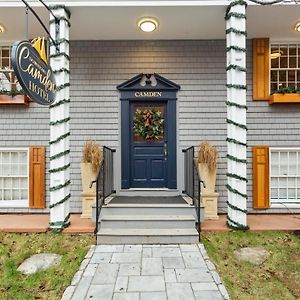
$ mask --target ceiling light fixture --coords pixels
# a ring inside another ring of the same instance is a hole
[[[297,22],[295,25],[294,30],[298,32],[300,32],[300,22]]]
[[[5,32],[5,28],[1,23],[0,26],[0,34]]]
[[[280,56],[284,53],[283,52],[282,50],[275,50],[271,52],[271,59],[276,59],[280,57],[282,57]]]
[[[138,21],[138,24],[137,24],[140,29],[145,32],[153,32],[156,28],[157,30],[158,25],[158,21],[157,20],[153,18],[147,17],[148,18],[143,18]]]

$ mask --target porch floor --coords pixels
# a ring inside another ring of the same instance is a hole
[[[49,221],[49,214],[0,214],[0,231],[20,233],[27,232],[35,233],[46,232],[48,231]],[[93,233],[95,229],[95,223],[92,222],[91,219],[84,219],[80,218],[80,214],[71,214],[71,225],[67,228],[63,230],[63,233]]]
[[[300,230],[300,214],[248,214],[248,224],[250,228],[250,231],[291,231]],[[219,215],[219,220],[207,220],[202,224],[201,229],[203,231],[214,231],[218,232],[223,231],[230,231],[226,224],[226,215]]]
[[[22,232],[45,232],[48,230],[49,218],[49,214],[0,214],[0,231],[21,233]],[[282,231],[291,231],[300,230],[300,214],[252,214],[248,216],[248,221],[251,231],[273,231],[277,230]],[[71,214],[71,225],[67,228],[63,230],[63,233],[93,233],[96,225],[89,219],[81,219],[79,214]],[[226,225],[226,215],[219,215],[219,220],[206,220],[202,225],[202,231],[214,231],[218,232],[231,230]]]

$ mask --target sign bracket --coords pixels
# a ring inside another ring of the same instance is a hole
[[[59,47],[55,41],[52,37],[46,26],[45,26],[43,22],[37,14],[30,6],[27,1],[23,0],[21,0],[25,5],[27,10],[28,8],[33,14],[45,31],[48,35],[49,37],[56,49],[57,53],[61,52],[60,51]],[[59,20],[53,13],[49,7],[41,0],[39,0],[50,12],[53,16],[55,18],[56,28],[56,37],[60,36],[59,35]]]

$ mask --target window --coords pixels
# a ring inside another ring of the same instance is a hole
[[[10,207],[21,206],[28,207],[29,191],[29,158],[28,149],[0,149],[0,207]]]
[[[270,148],[270,196],[271,204],[277,204],[281,203],[292,204],[300,204],[300,149]]]
[[[270,92],[272,93],[277,90],[284,89],[300,89],[300,44],[292,43],[288,44],[271,44],[271,53],[270,57],[271,61],[270,78]]]
[[[4,90],[8,91],[15,90],[20,90],[21,88],[17,81],[15,74],[14,74],[11,62],[11,46],[0,46],[0,90]]]
[[[269,38],[259,38],[257,39],[253,39],[253,100],[264,101],[269,101],[269,104],[284,103],[300,103],[300,43],[293,42],[289,43],[270,43]]]

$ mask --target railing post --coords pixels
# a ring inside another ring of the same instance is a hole
[[[192,174],[192,193],[194,204],[195,206],[195,193],[194,186],[195,182],[194,171],[194,145],[192,148],[192,156],[190,165]]]
[[[96,226],[95,231],[96,231],[95,233],[99,232],[98,231],[98,224],[99,214],[98,210],[99,202],[99,180],[98,178],[101,171],[101,166],[100,166],[96,181]]]

